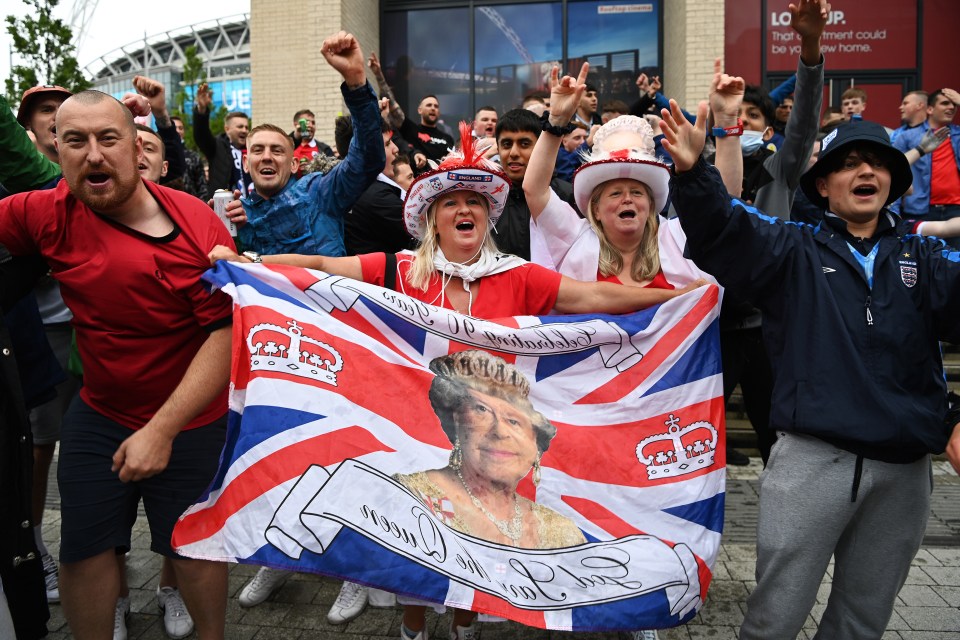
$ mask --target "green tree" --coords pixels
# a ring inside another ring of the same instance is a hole
[[[184,124],[184,139],[187,147],[194,150],[198,150],[193,137],[193,128],[192,113],[187,113],[186,105],[188,100],[192,100],[196,93],[196,89],[199,84],[206,82],[203,62],[197,54],[197,49],[196,45],[190,45],[184,51],[185,59],[183,67],[180,88],[174,96],[175,109],[172,115],[180,117]]]
[[[83,74],[75,57],[75,48],[71,43],[73,33],[67,24],[52,15],[60,0],[22,0],[30,9],[24,17],[19,19],[11,15],[6,16],[6,29],[13,41],[13,50],[20,63],[12,66],[10,76],[5,81],[5,92],[10,104],[17,104],[24,91],[39,84],[53,84],[62,86],[74,92],[89,88],[92,84]]]

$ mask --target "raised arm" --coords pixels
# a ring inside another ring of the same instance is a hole
[[[326,175],[312,174],[303,179],[311,180],[310,193],[321,201],[323,214],[340,219],[372,183],[383,169],[386,159],[381,129],[381,118],[378,101],[372,88],[366,80],[363,53],[355,37],[342,31],[324,40],[322,47],[323,55],[329,64],[341,74],[344,80],[341,90],[347,107],[352,115],[354,131],[349,147],[345,155],[341,152],[342,161]]]
[[[389,107],[387,121],[393,129],[399,129],[403,123],[406,116],[403,110],[395,98],[392,89],[387,82],[382,70],[379,60],[376,53],[371,53],[368,61],[368,65],[375,77],[380,96],[389,100]]]
[[[722,72],[722,58],[716,58],[714,65],[714,77],[711,87],[709,101],[714,127],[728,129],[737,125],[739,111],[743,97],[745,84],[741,77],[732,77]],[[739,136],[717,136],[716,141],[716,151],[715,164],[729,193],[738,197],[742,191],[743,161]]]
[[[209,125],[210,113],[212,102],[212,93],[207,83],[201,83],[197,89],[194,104],[194,115],[193,130],[194,142],[211,163],[216,155],[216,142]]]
[[[523,187],[531,217],[535,220],[545,208],[550,198],[550,183],[555,167],[561,137],[544,131],[539,137],[530,158],[523,181]],[[558,79],[559,69],[555,65],[550,74],[551,90],[551,108],[548,121],[551,126],[563,128],[569,124],[578,106],[582,95],[586,88],[586,80],[590,65],[584,62],[577,79],[568,76]]]
[[[186,164],[184,148],[174,125],[168,113],[165,96],[165,89],[163,84],[150,78],[138,75],[133,78],[133,85],[137,92],[148,100],[153,115],[156,123],[157,132],[165,147],[165,157],[168,163],[168,170],[163,182],[169,182],[182,176],[186,170]]]
[[[695,126],[684,119],[675,102],[671,100],[672,112],[663,111],[664,146],[674,159],[674,174],[671,180],[672,200],[686,236],[689,256],[702,271],[713,275],[721,285],[732,288],[762,308],[770,293],[782,288],[785,274],[802,233],[799,228],[774,220],[730,197],[716,168],[708,165],[701,157],[705,136],[706,102],[700,103]]]
[[[783,101],[787,97],[794,93],[797,79],[796,74],[793,74],[779,85],[769,92],[769,96],[775,107],[779,106]]]
[[[790,4],[791,26],[800,37],[801,45],[794,104],[784,132],[785,139],[778,152],[766,159],[764,166],[775,182],[785,187],[792,194],[798,186],[801,175],[805,172],[819,128],[823,92],[824,70],[820,44],[821,37],[825,28],[830,7],[829,3],[816,0],[801,0],[796,4]],[[770,213],[789,220],[789,210],[779,212],[771,209]],[[766,202],[762,186],[757,197],[758,203]]]

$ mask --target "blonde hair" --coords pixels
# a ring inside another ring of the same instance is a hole
[[[412,286],[423,291],[427,290],[432,278],[438,277],[434,262],[439,245],[439,238],[436,225],[435,211],[440,199],[439,197],[429,206],[425,219],[425,226],[422,238],[415,252],[415,258],[406,278],[407,282]],[[491,251],[495,253],[498,251],[490,233],[490,225],[488,216],[486,230],[481,251]],[[485,212],[489,215],[489,204],[486,198],[480,196]]]
[[[636,281],[652,280],[660,270],[660,263],[658,241],[659,215],[654,209],[654,200],[650,188],[644,183],[640,182],[644,188],[645,195],[649,203],[649,212],[641,241],[634,255],[630,276]],[[602,191],[608,182],[603,182],[595,187],[591,194],[587,214],[587,219],[599,238],[600,243],[599,272],[605,276],[617,276],[624,267],[623,253],[609,241],[595,213]]]

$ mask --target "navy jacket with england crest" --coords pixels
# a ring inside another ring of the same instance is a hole
[[[876,234],[860,250],[841,219],[833,217],[816,226],[783,222],[729,197],[717,170],[701,160],[694,168],[671,179],[673,201],[687,237],[690,256],[699,268],[714,275],[721,285],[759,306],[764,316],[763,332],[774,375],[771,421],[772,429],[812,435],[866,458],[903,463],[944,450],[951,430],[943,423],[947,408],[939,341],[960,342],[960,254],[948,251],[942,241],[906,233],[898,217],[883,209]]]

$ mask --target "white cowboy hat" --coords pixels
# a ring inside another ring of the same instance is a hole
[[[510,180],[498,166],[482,157],[483,150],[476,150],[470,124],[461,121],[460,125],[461,141],[461,151],[454,151],[441,162],[438,168],[420,175],[411,185],[404,203],[403,219],[407,230],[415,239],[422,239],[426,224],[426,215],[430,205],[442,195],[451,191],[470,190],[483,195],[489,203],[489,225],[493,226],[502,214],[510,189]]]
[[[591,195],[597,186],[610,180],[626,178],[639,181],[648,186],[654,202],[652,213],[658,213],[666,207],[669,197],[669,167],[654,156],[653,130],[645,119],[634,116],[620,116],[603,125],[594,136],[593,151],[583,157],[587,160],[575,173],[573,178],[574,196],[579,210],[586,216]],[[606,140],[620,130],[640,134],[639,146],[623,149],[609,149]]]

